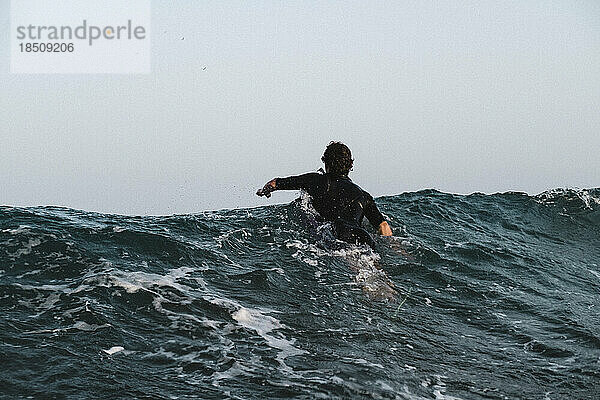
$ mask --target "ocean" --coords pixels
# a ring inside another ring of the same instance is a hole
[[[377,251],[336,241],[328,224],[318,224],[306,196],[289,204],[158,217],[112,215],[55,207],[0,207],[0,398],[113,399],[541,399],[600,399],[600,189],[556,189],[534,196],[518,193],[456,195],[429,190],[377,198],[376,202],[394,230],[393,238],[377,237]]]

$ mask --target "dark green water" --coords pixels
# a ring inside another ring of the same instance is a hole
[[[263,399],[267,398],[478,399],[600,399],[600,189],[580,191],[558,190],[535,196],[515,193],[462,196],[426,191],[376,199],[395,229],[395,239],[378,238],[378,252],[333,241],[328,226],[315,226],[310,210],[301,202],[277,206],[164,217],[135,217],[99,214],[54,207],[22,208],[0,207],[0,398],[42,398]]]

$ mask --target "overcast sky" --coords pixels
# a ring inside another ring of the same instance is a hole
[[[9,73],[9,0],[0,1],[0,205],[61,205],[81,209],[129,214],[171,214],[290,201],[294,194],[277,193],[268,201],[253,194],[271,177],[317,170],[324,148],[331,139],[348,143],[356,160],[352,179],[375,196],[429,188],[461,193],[517,190],[535,193],[554,187],[599,187],[600,180],[600,1],[358,1],[249,2],[215,1],[154,1],[152,9],[152,73],[148,75],[25,75]]]

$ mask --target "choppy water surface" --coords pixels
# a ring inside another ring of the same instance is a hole
[[[7,398],[152,398],[160,399],[223,398],[250,399],[279,398],[464,399],[600,399],[600,189],[582,190],[557,190],[533,196],[517,193],[459,196],[430,190],[381,198],[376,201],[395,229],[395,239],[378,238],[379,252],[334,241],[328,226],[318,226],[304,203],[166,217],[135,217],[99,214],[54,207],[22,208],[0,207],[0,396]]]

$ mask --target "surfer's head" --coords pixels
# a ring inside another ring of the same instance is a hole
[[[336,175],[346,176],[353,167],[353,161],[350,149],[344,144],[340,142],[331,141],[326,148],[321,160],[325,163],[326,172]]]

